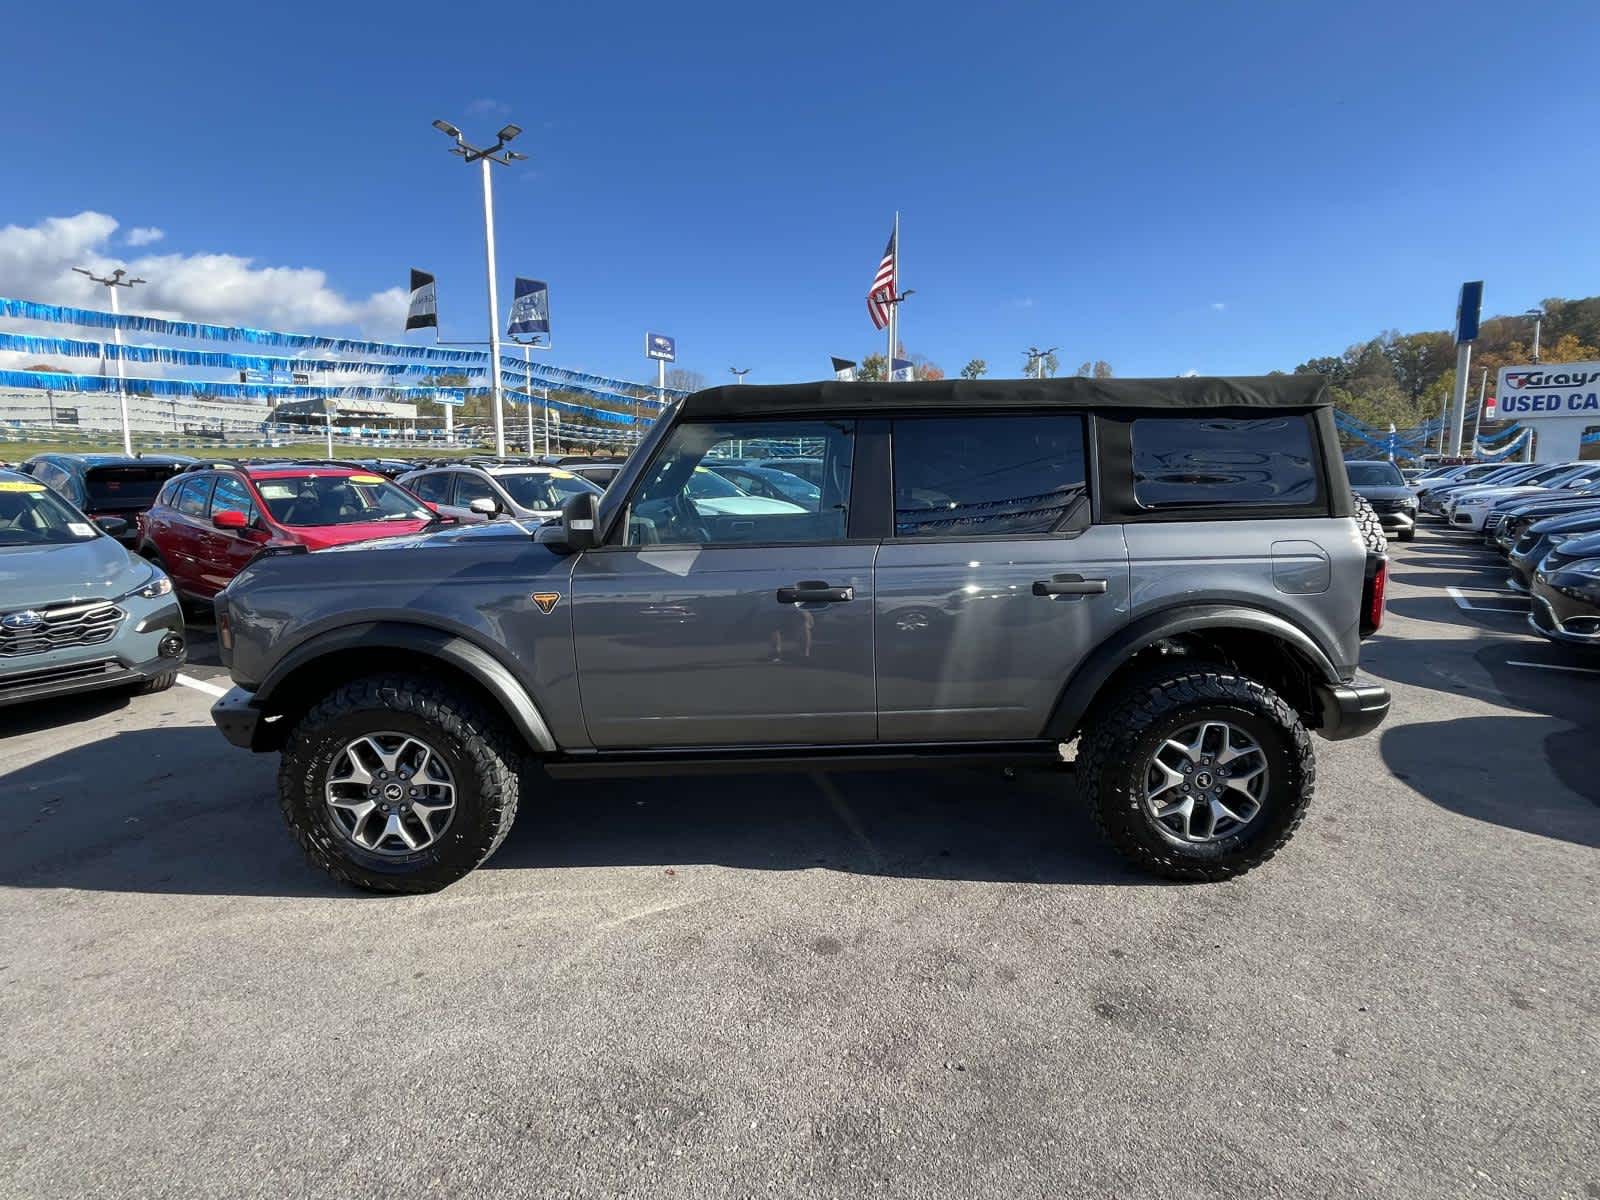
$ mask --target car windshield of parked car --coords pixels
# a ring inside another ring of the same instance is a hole
[[[289,526],[332,526],[384,521],[431,520],[432,514],[407,492],[377,475],[308,475],[298,477],[257,479],[256,487],[270,514],[276,521]]]
[[[497,475],[496,480],[514,502],[524,508],[539,511],[559,511],[575,495],[586,493],[599,495],[603,489],[567,471],[509,473]]]
[[[0,547],[65,544],[91,539],[99,535],[95,527],[44,485],[33,481],[0,480]]]
[[[748,494],[723,476],[704,466],[696,466],[684,488],[684,494],[693,500],[704,500],[742,497]]]
[[[814,510],[820,499],[820,488],[815,484],[785,470],[774,468],[764,468],[758,478],[769,485],[784,498],[794,501]]]
[[[1350,484],[1357,487],[1403,486],[1404,480],[1398,468],[1390,463],[1351,463],[1346,465]]]

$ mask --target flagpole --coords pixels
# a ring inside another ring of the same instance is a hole
[[[898,302],[900,251],[899,229],[900,225],[900,215],[897,209],[895,216],[893,237],[894,247],[894,260],[892,266],[889,301],[888,356],[886,380],[892,382],[894,378],[894,363],[897,352],[898,330]]]

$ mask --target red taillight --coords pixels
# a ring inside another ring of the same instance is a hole
[[[1361,627],[1362,636],[1368,636],[1381,627],[1385,613],[1385,606],[1387,575],[1387,558],[1377,557],[1375,566],[1369,572],[1363,599],[1363,609]]]

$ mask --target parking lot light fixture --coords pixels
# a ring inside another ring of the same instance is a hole
[[[730,373],[734,375],[737,384],[743,384],[746,382],[745,378],[750,372],[751,368],[744,368],[730,367]]]
[[[120,323],[113,323],[113,337],[119,351],[117,355],[118,399],[124,453],[131,457],[133,453],[125,384],[125,373],[124,362],[120,352],[123,342]],[[118,297],[120,288],[128,288],[149,282],[142,278],[127,278],[125,269],[117,268],[108,276],[97,276],[87,269],[74,266],[73,271],[85,276],[93,282],[107,287],[110,295],[110,307],[114,317],[120,315]]]
[[[465,163],[481,163],[486,255],[487,293],[489,313],[490,376],[495,428],[496,456],[504,458],[506,454],[503,390],[500,363],[500,344],[492,190],[490,163],[508,165],[512,162],[526,160],[527,156],[506,149],[507,143],[522,132],[521,126],[507,123],[497,135],[497,142],[491,147],[478,147],[466,142],[462,131],[443,119],[433,121],[433,126],[456,142],[450,152],[461,157]]]

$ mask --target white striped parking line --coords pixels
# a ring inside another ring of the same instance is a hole
[[[1527,610],[1524,606],[1510,607],[1476,603],[1463,594],[1462,589],[1452,585],[1447,585],[1446,590],[1462,610],[1480,612],[1493,612],[1515,614],[1524,614]],[[1474,591],[1492,591],[1505,594],[1516,600],[1521,600],[1526,604],[1526,598],[1505,589],[1483,588],[1473,588]]]
[[[226,695],[227,689],[212,683],[180,673],[176,676],[176,683],[218,698]]]
[[[1600,669],[1579,667],[1562,664],[1541,663],[1519,660],[1507,660],[1507,665],[1522,667],[1596,675],[1600,675]]]

